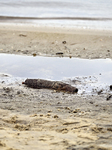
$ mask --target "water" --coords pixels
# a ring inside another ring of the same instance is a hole
[[[66,82],[71,84],[79,89],[79,92],[91,93],[94,89],[101,90],[101,89],[105,89],[107,90],[110,84],[111,86],[112,82],[112,60],[110,59],[96,59],[92,60],[75,58],[71,58],[71,59],[66,57],[62,58],[56,57],[47,57],[35,56],[37,57],[29,56],[22,56],[10,54],[0,54],[0,82],[4,81],[9,83],[13,83],[17,81],[21,81],[26,79],[27,78],[37,78],[53,80],[58,80]],[[9,77],[5,76],[9,73]]]
[[[0,21],[2,22],[7,21],[12,23],[13,22],[26,23],[33,23],[43,25],[67,26],[71,27],[86,28],[110,29],[112,29],[112,1],[110,0],[104,1],[106,0],[85,0],[87,1],[81,0],[0,0]]]

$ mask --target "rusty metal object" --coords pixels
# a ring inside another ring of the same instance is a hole
[[[72,93],[73,94],[78,92],[78,89],[77,88],[65,83],[58,81],[51,81],[40,79],[26,79],[24,83],[23,81],[22,84],[24,84],[29,87],[39,89],[43,89],[41,88],[47,89],[51,89],[59,91],[63,91],[68,93]]]

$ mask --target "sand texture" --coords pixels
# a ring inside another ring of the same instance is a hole
[[[9,85],[4,82],[0,82],[0,150],[60,150],[112,150],[112,96],[108,101],[107,98],[109,93],[99,93],[95,95],[89,95],[69,94],[48,89],[34,89],[27,87],[20,82],[15,84],[9,84]],[[112,58],[112,36],[111,32],[101,31],[94,32],[92,31],[75,31],[59,32],[59,33],[55,30],[40,30],[16,28],[11,29],[5,25],[0,28],[0,53],[6,53],[24,55],[31,55],[54,56],[61,55],[69,57],[94,58]]]
[[[40,149],[40,150],[49,149],[58,150],[59,148],[63,150],[68,149],[72,150],[73,149],[105,149],[112,150],[112,119],[111,121],[112,115],[112,98],[107,102],[105,95],[97,96],[90,96],[82,97],[75,94],[57,93],[55,91],[42,89],[30,89],[22,86],[2,88],[6,86],[4,85],[0,90],[1,91],[0,100],[0,144],[0,149],[10,150],[10,149],[14,150],[29,149],[27,150],[33,149],[31,150]]]

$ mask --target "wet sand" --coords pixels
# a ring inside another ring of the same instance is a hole
[[[0,149],[7,150],[20,150],[24,149],[30,150],[30,149],[34,150],[38,149],[41,150],[46,149],[51,150],[66,149],[70,150],[77,149],[75,150],[93,149],[112,150],[112,99],[107,100],[108,93],[101,93],[97,95],[89,95],[69,94],[61,92],[59,93],[55,91],[51,90],[43,89],[33,89],[26,87],[20,83],[12,84],[7,85],[6,83],[2,82],[0,84]],[[62,29],[62,30],[54,28],[50,29],[36,27],[32,28],[31,27],[15,26],[6,26],[0,25],[0,53],[6,53],[22,55],[36,55],[57,57],[56,53],[62,52],[64,57],[96,58],[112,58],[112,32],[108,31],[90,31],[86,30],[82,31],[80,30]]]

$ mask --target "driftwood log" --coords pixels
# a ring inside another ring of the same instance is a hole
[[[110,85],[110,90],[112,90],[112,85]]]
[[[68,84],[58,81],[51,81],[40,79],[26,79],[24,83],[23,81],[22,84],[24,84],[29,87],[39,89],[44,89],[42,88],[47,89],[51,89],[59,91],[67,92],[68,93],[73,93],[71,94],[79,92],[78,91],[78,89]]]

